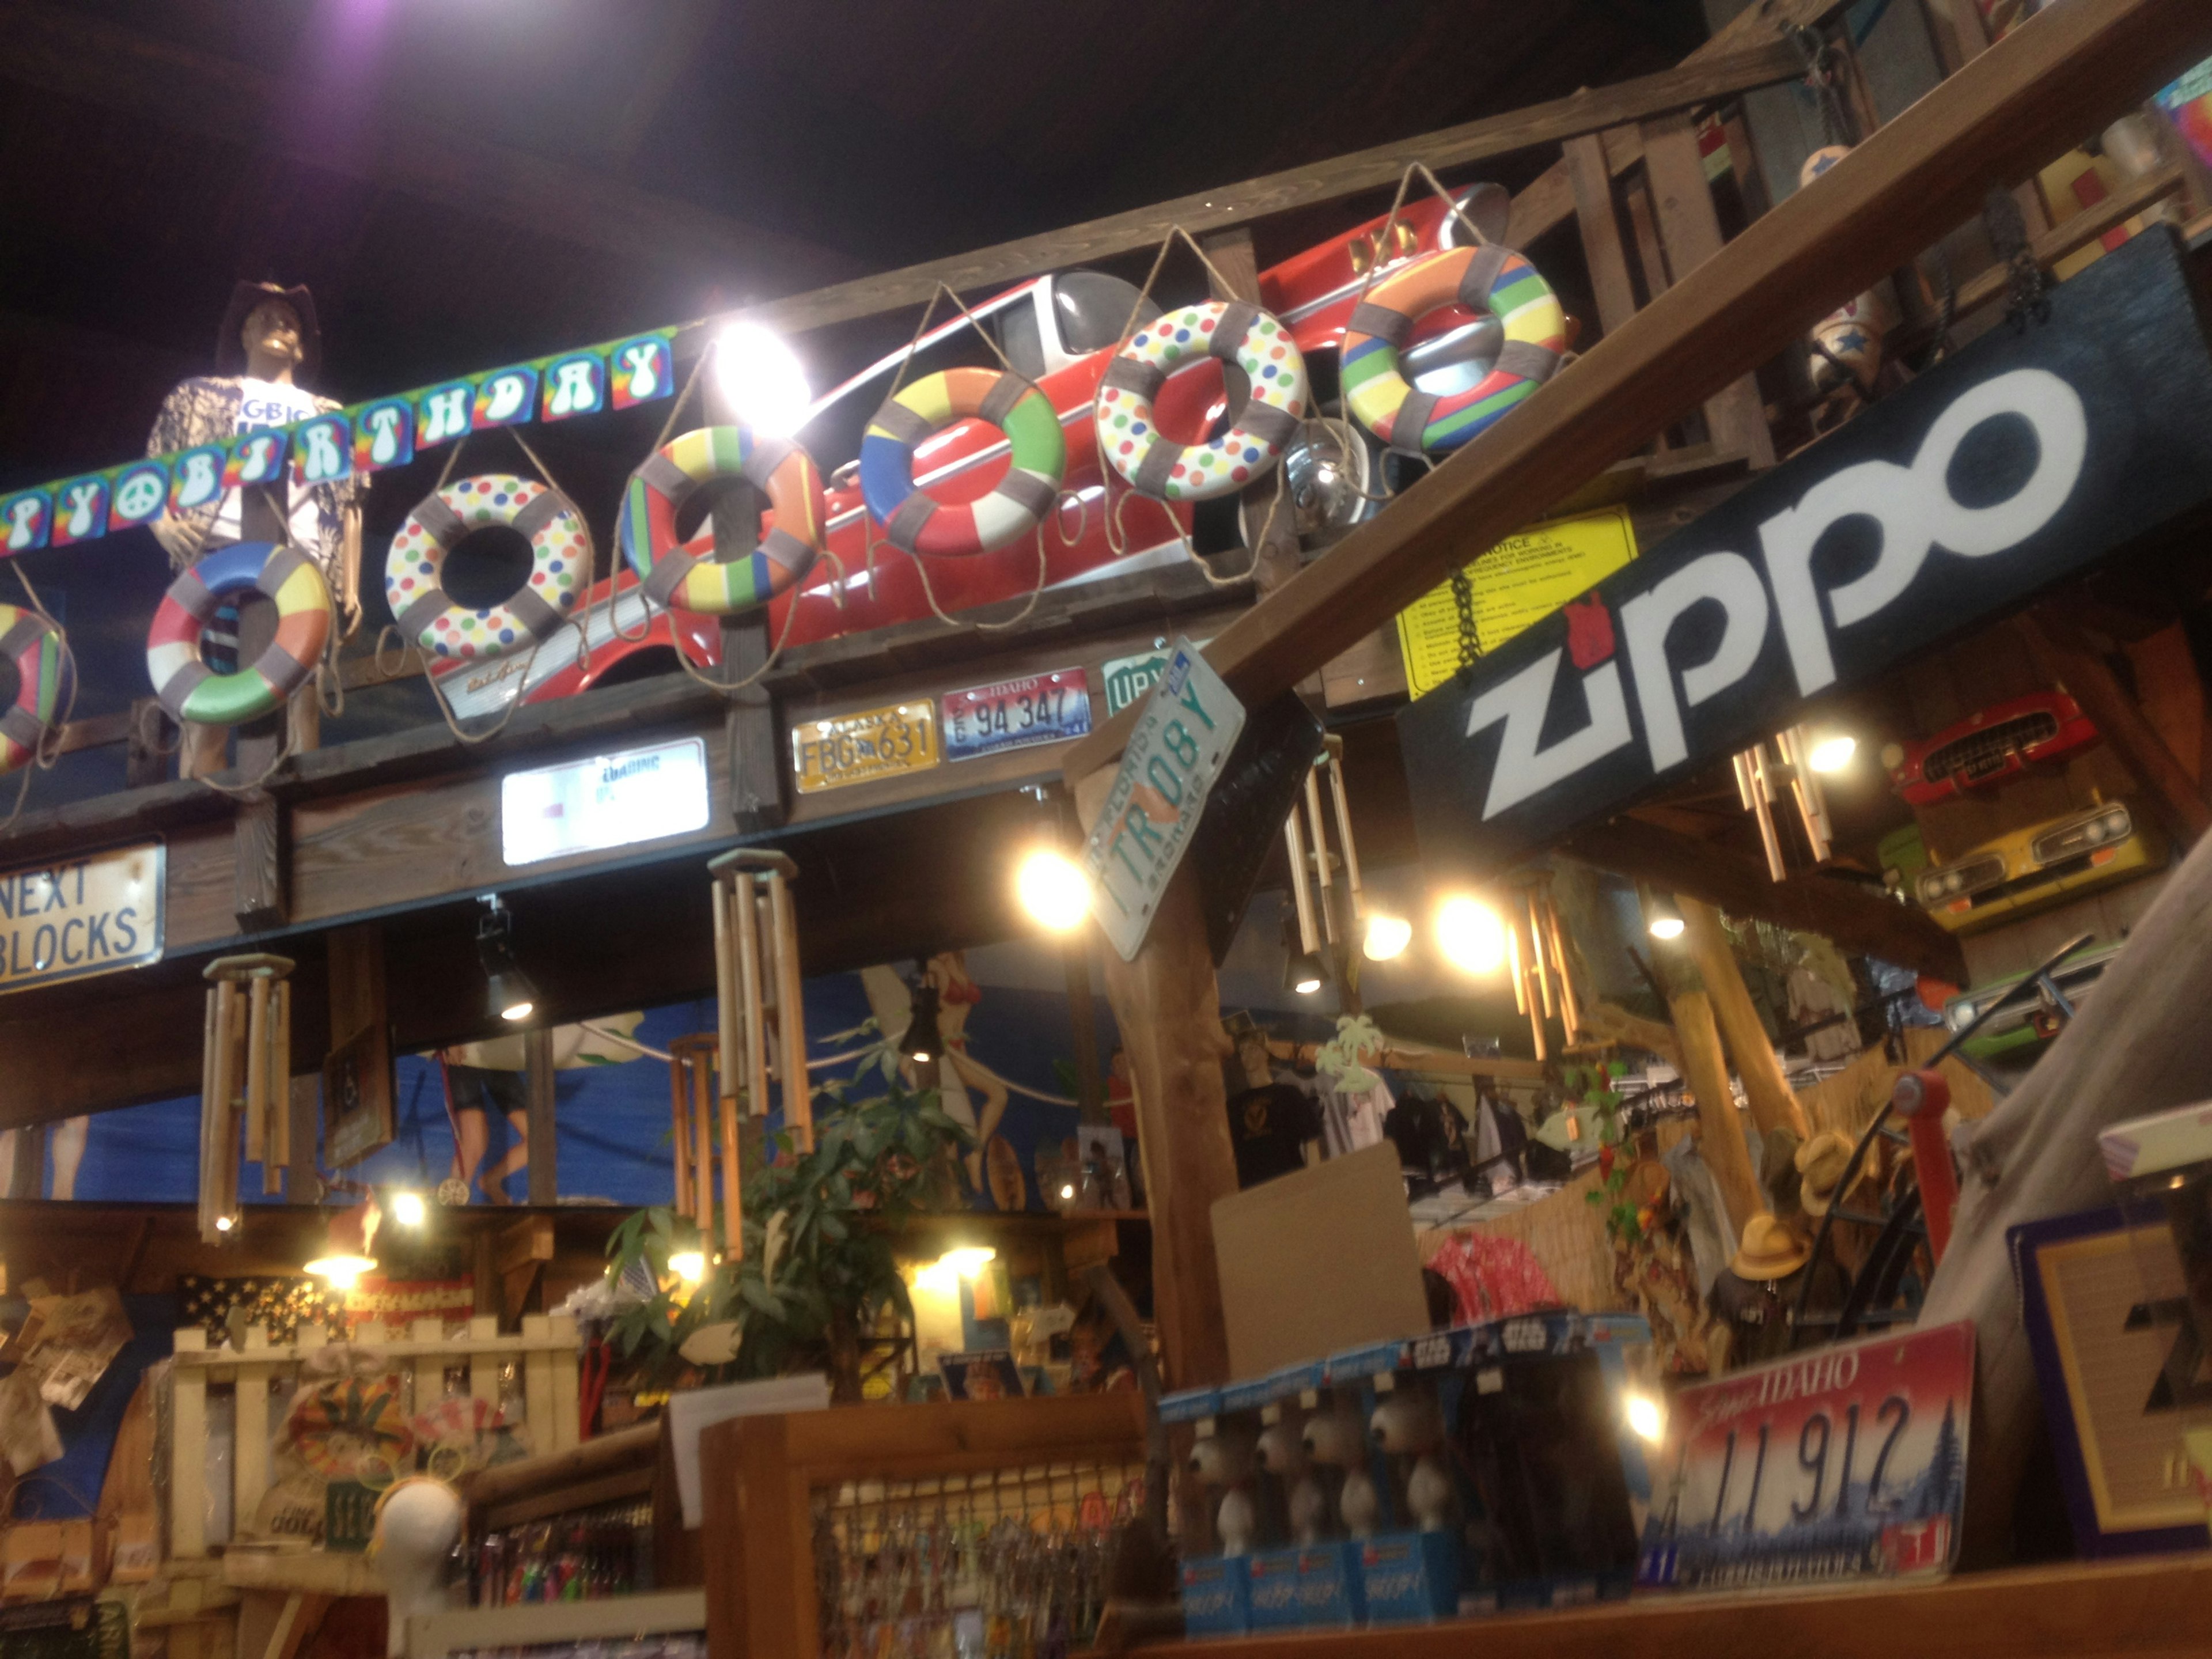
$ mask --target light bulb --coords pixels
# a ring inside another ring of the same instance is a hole
[[[923,1064],[929,1063],[933,1057],[930,1052],[924,1050],[916,1050],[908,1057],[915,1062]]]
[[[1506,944],[1504,924],[1492,908],[1471,896],[1461,896],[1448,899],[1439,907],[1436,919],[1437,940],[1446,958],[1465,973],[1485,975],[1498,970],[1505,961]]]
[[[696,1285],[704,1279],[707,1266],[704,1253],[695,1249],[672,1253],[668,1259],[669,1271],[685,1284]]]
[[[1812,744],[1808,757],[1809,768],[1816,773],[1832,774],[1842,770],[1850,763],[1856,750],[1856,739],[1849,734],[1832,733],[1820,738]]]
[[[1625,1414],[1629,1428],[1638,1437],[1653,1444],[1658,1443],[1664,1436],[1665,1414],[1660,1404],[1647,1395],[1632,1392],[1624,1396]]]
[[[1017,896],[1024,909],[1036,921],[1051,932],[1064,933],[1079,927],[1090,914],[1091,887],[1086,876],[1077,865],[1056,851],[1041,848],[1030,852],[1018,866],[1016,878]]]
[[[534,1002],[528,1000],[520,1000],[509,1004],[501,1009],[501,1018],[510,1022],[520,1022],[529,1018],[534,1011]]]
[[[1406,949],[1411,939],[1413,928],[1410,921],[1399,917],[1378,914],[1368,918],[1363,942],[1364,953],[1368,959],[1380,962],[1395,958]]]
[[[1062,1199],[1072,1200],[1075,1195],[1075,1188],[1071,1184],[1064,1184],[1060,1190],[1060,1195]]]
[[[215,1219],[215,1225],[217,1231],[227,1232],[232,1231],[234,1225],[234,1218],[228,1215],[221,1215]]]
[[[1652,919],[1648,926],[1650,936],[1662,940],[1669,940],[1680,937],[1686,928],[1682,919],[1676,915],[1661,915]]]
[[[807,418],[812,394],[805,369],[788,343],[774,331],[757,323],[739,322],[725,328],[716,342],[714,368],[717,385],[732,413],[758,436],[787,437],[796,432]]]
[[[989,1247],[969,1246],[956,1248],[946,1251],[939,1260],[939,1266],[950,1269],[962,1278],[973,1279],[996,1256],[995,1249]]]
[[[334,1254],[306,1262],[304,1271],[324,1279],[332,1289],[343,1291],[354,1289],[363,1274],[375,1269],[379,1263],[375,1259],[356,1255]]]

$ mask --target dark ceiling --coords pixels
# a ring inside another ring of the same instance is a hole
[[[1698,0],[1463,0],[1455,4],[1238,0],[1203,8],[1142,0],[1109,7],[1029,0],[754,5],[703,0],[0,0],[0,488],[115,461],[137,451],[160,395],[182,374],[204,371],[232,279],[250,273],[313,285],[329,346],[320,389],[348,400],[1057,225],[1485,115],[1676,64],[1704,38]],[[1492,170],[1510,184],[1534,171],[1534,159]]]

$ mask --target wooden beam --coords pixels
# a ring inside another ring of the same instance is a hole
[[[644,262],[742,275],[759,281],[819,281],[848,276],[860,262],[793,237],[640,190],[618,179],[480,138],[410,110],[388,118],[369,143],[356,148],[315,143],[284,119],[291,88],[264,70],[191,50],[44,0],[7,0],[0,8],[0,77],[255,151],[273,151],[291,162],[343,174],[547,238],[616,256],[628,267]]]
[[[1871,890],[1820,874],[1793,874],[1779,884],[1770,880],[1764,862],[1631,817],[1592,826],[1569,838],[1565,851],[1601,868],[1715,905],[1729,913],[1821,934],[1848,953],[1865,954],[1955,982],[1964,983],[1965,959],[1955,938],[1916,906],[1899,904]]]
[[[1596,135],[1571,138],[1565,146],[1565,161],[1573,191],[1575,212],[1603,333],[1610,334],[1626,323],[1638,307],[1603,145]]]
[[[2014,622],[2041,678],[2062,687],[2076,699],[2107,744],[2141,782],[2166,829],[2185,849],[2212,828],[2212,805],[2108,665],[2085,643],[2061,610],[2048,605]]]
[[[1195,235],[1394,185],[1413,161],[1437,169],[1456,167],[1677,109],[1692,107],[1800,76],[1802,64],[1785,42],[1753,32],[1733,50],[1662,72],[1331,159],[1328,161],[1234,183],[1066,228],[753,306],[702,322],[696,329],[711,331],[740,317],[792,332],[925,303],[942,283],[958,293],[1155,246],[1177,225]],[[1790,0],[1794,9],[1812,8],[1814,0]]]
[[[2193,0],[2109,0],[2043,12],[1869,138],[1820,181],[1782,204],[1572,365],[1517,411],[1477,436],[1383,514],[1364,526],[1217,636],[1206,655],[1248,707],[1258,707],[1422,597],[1474,548],[1493,547],[1679,415],[1795,340],[1814,319],[1907,260],[1972,212],[1990,184],[2018,177],[2186,67],[2212,45],[2212,11]],[[1069,750],[1064,769],[1071,781],[1109,763],[1121,750],[1138,710],[1129,708]]]
[[[557,1202],[557,1151],[556,1130],[556,1075],[550,1027],[542,1022],[525,1035],[528,1160],[526,1172],[528,1201],[534,1206],[550,1206]]]
[[[286,918],[286,877],[283,842],[283,809],[266,791],[256,790],[239,799],[234,823],[235,865],[234,911],[239,927],[249,933],[281,927]]]
[[[1788,1082],[1750,994],[1723,928],[1719,910],[1706,902],[1677,894],[1676,899],[1685,926],[1684,941],[1711,1000],[1727,1048],[1743,1082],[1754,1121],[1762,1133],[1787,1127],[1802,1139],[1808,1133],[1806,1118]]]

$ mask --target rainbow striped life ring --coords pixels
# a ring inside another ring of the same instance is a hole
[[[332,622],[332,605],[323,576],[313,561],[294,548],[266,543],[240,543],[222,547],[179,574],[165,594],[149,629],[147,654],[149,675],[161,704],[176,719],[216,726],[239,725],[280,709],[312,674],[325,649]],[[228,673],[216,673],[200,659],[200,635],[226,597],[252,590],[273,600],[279,617],[275,638],[255,664]]]
[[[1434,252],[1377,284],[1349,318],[1341,349],[1340,380],[1346,403],[1360,422],[1392,448],[1409,454],[1437,453],[1458,448],[1525,399],[1555,373],[1565,348],[1565,314],[1550,286],[1523,256],[1497,243]],[[1454,302],[1498,316],[1506,340],[1491,372],[1476,386],[1439,395],[1416,390],[1400,371],[1400,356],[1419,315]]]
[[[881,406],[863,436],[859,476],[866,504],[891,544],[917,556],[971,556],[1008,544],[1036,526],[1054,506],[1065,470],[1066,447],[1052,403],[1032,384],[1012,373],[963,367],[933,374],[899,391]],[[963,416],[1000,427],[1009,441],[1012,464],[994,490],[969,504],[951,505],[937,502],[916,488],[912,476],[915,449],[924,439]]]
[[[647,458],[629,477],[618,517],[617,542],[650,600],[665,606],[710,615],[737,615],[763,606],[803,580],[827,544],[821,479],[809,453],[793,441],[759,437],[741,423],[706,428],[682,434]],[[725,552],[716,547],[710,525],[687,542],[678,539],[677,515],[694,492],[716,478],[743,477],[763,494],[775,520],[757,547]]]

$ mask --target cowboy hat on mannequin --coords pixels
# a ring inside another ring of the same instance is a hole
[[[240,280],[234,285],[216,341],[214,376],[188,378],[167,394],[149,436],[149,456],[229,441],[245,432],[282,427],[341,407],[299,385],[301,374],[313,374],[321,361],[319,328],[313,297],[307,287]],[[356,479],[309,485],[291,484],[277,523],[240,489],[228,489],[206,506],[156,518],[150,527],[179,572],[217,548],[241,541],[285,540],[309,556],[321,569],[347,633],[356,624],[361,517]],[[180,745],[180,774],[190,778],[221,769],[225,763],[228,728],[186,724]],[[319,709],[311,686],[293,697],[289,744],[295,751],[316,746]],[[210,634],[216,647],[236,643]]]

